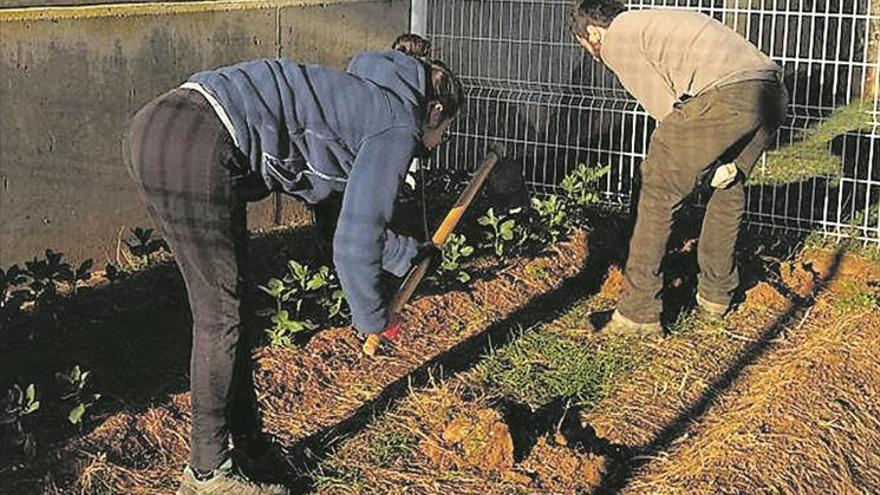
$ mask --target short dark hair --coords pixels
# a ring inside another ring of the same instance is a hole
[[[617,15],[628,10],[619,0],[582,0],[572,11],[570,28],[573,33],[585,38],[587,37],[587,26],[597,26],[607,28]]]
[[[396,38],[392,45],[392,49],[395,50],[400,51],[408,55],[416,57],[427,57],[430,55],[431,47],[431,42],[428,40],[416,34],[407,33]]]
[[[465,101],[465,96],[462,84],[456,75],[441,60],[431,60],[423,59],[428,77],[426,88],[426,103],[437,102],[443,105],[442,115],[444,119],[455,117],[460,111],[464,105]]]

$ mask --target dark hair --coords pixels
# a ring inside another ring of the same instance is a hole
[[[457,115],[464,105],[465,99],[463,87],[456,75],[441,61],[423,59],[428,77],[426,88],[426,103],[439,102],[443,107],[442,115],[444,119],[448,119]]]
[[[618,0],[583,0],[579,4],[572,12],[570,24],[570,28],[572,32],[584,38],[588,37],[587,30],[587,26],[597,26],[607,28],[617,15],[627,10],[625,6]]]
[[[404,34],[396,38],[392,45],[392,49],[395,50],[400,51],[408,55],[416,57],[428,57],[431,50],[431,42],[417,34]]]

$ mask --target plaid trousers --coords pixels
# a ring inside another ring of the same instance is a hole
[[[246,159],[233,143],[232,138],[204,97],[193,90],[176,88],[152,101],[134,115],[126,140],[127,164],[144,203],[172,251],[186,284],[193,323],[193,344],[190,364],[192,405],[191,466],[202,472],[212,471],[226,460],[230,436],[255,434],[259,427],[248,346],[244,337],[244,280],[247,273],[247,200],[270,194],[258,174],[249,174]]]

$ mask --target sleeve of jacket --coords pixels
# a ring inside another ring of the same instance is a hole
[[[418,249],[418,241],[410,237],[398,234],[387,228],[385,234],[382,267],[384,270],[398,277],[403,277],[412,265],[412,259],[417,255]]]
[[[387,322],[386,305],[380,293],[379,279],[386,255],[387,225],[391,220],[399,185],[414,153],[417,141],[412,129],[392,127],[378,134],[368,137],[362,145],[352,166],[343,199],[342,207],[334,239],[334,260],[341,283],[351,309],[354,326],[363,333],[377,333],[383,330]],[[390,244],[396,252],[398,240],[392,240]],[[398,254],[392,258],[402,257]]]

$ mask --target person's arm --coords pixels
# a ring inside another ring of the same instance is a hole
[[[383,255],[382,262],[382,268],[386,271],[398,277],[403,277],[411,267],[413,258],[415,257],[418,251],[418,242],[416,239],[396,233],[389,229],[386,229],[385,234]]]
[[[391,220],[399,184],[415,151],[418,139],[409,128],[391,128],[378,134],[368,137],[362,145],[353,164],[345,190],[339,220],[334,238],[334,260],[340,281],[351,309],[354,326],[363,333],[377,333],[383,330],[387,322],[386,306],[379,289],[379,279],[386,253],[386,244],[390,244],[395,252],[391,258],[403,257],[398,252],[405,252],[409,249],[398,250],[395,243],[400,243],[387,235],[387,226]]]

